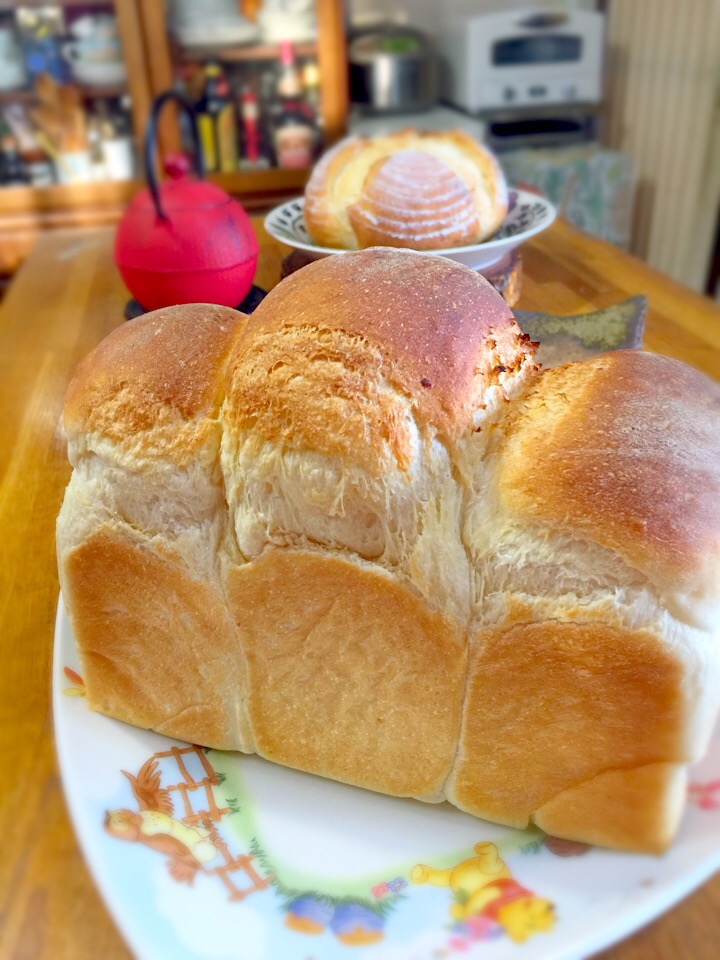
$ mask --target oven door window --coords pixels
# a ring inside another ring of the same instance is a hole
[[[545,34],[540,36],[515,37],[497,41],[493,45],[493,64],[499,66],[513,66],[556,63],[577,62],[582,57],[582,36],[563,34]]]

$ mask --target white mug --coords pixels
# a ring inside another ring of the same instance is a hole
[[[114,181],[132,180],[134,169],[133,140],[129,137],[102,140],[101,149],[104,163],[106,179]]]

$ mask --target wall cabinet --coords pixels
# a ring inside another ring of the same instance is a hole
[[[279,122],[277,88],[281,53],[290,55],[303,85],[299,98],[310,106],[308,122],[314,124],[313,157],[345,132],[348,108],[346,51],[342,0],[294,0],[217,0],[209,4],[188,0],[30,0],[20,3],[0,0],[0,274],[9,275],[20,264],[41,229],[115,223],[131,197],[143,186],[142,145],[152,100],[170,87],[202,106],[208,65],[221,74],[236,126],[238,166],[207,175],[248,207],[255,210],[302,191],[312,163],[286,164],[273,147],[273,123]],[[190,146],[181,115],[169,104],[161,116],[158,135],[161,156]],[[262,163],[249,162],[244,137],[244,105],[254,100],[263,151]]]

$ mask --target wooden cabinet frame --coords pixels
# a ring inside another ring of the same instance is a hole
[[[51,185],[46,187],[21,186],[15,187],[0,187],[0,275],[10,275],[18,268],[42,230],[75,226],[95,226],[117,222],[129,200],[143,186],[139,180],[119,182],[110,181]],[[142,34],[142,25],[136,0],[53,0],[53,4],[69,10],[75,7],[115,7],[127,71],[126,87],[132,101],[132,124],[136,143],[141,141],[152,98]],[[0,11],[7,12],[19,4],[0,0]],[[42,0],[22,0],[25,6],[43,6]]]
[[[69,226],[95,226],[117,222],[128,202],[144,185],[141,179],[123,182],[103,182],[0,188],[0,276],[13,274],[42,230]],[[115,7],[127,70],[127,89],[133,104],[133,131],[141,157],[146,122],[153,98],[173,85],[173,71],[164,5],[163,0],[52,0],[67,9],[78,6]],[[317,55],[321,78],[321,103],[325,145],[332,143],[345,133],[348,110],[348,91],[343,0],[315,0],[318,28]],[[214,174],[210,178],[228,192],[238,196],[249,210],[267,207],[287,196],[302,192],[309,171],[271,168],[267,170]],[[178,120],[170,104],[160,123],[160,145],[162,154],[179,147]],[[10,12],[17,4],[8,0],[0,0],[0,12]],[[22,0],[25,6],[41,6],[49,0]]]
[[[318,63],[321,79],[321,108],[323,119],[324,142],[327,147],[345,133],[349,103],[345,30],[342,0],[315,0],[318,35],[316,46]],[[308,171],[296,171],[272,168],[261,171],[239,171],[234,173],[214,174],[209,177],[230,193],[240,196],[249,207],[263,205],[273,197],[300,191],[307,179]],[[165,16],[165,5],[159,0],[136,0],[143,29],[145,54],[153,97],[172,87],[174,80],[173,66]],[[166,114],[160,119],[159,132],[161,152],[165,154],[180,149],[179,131],[176,110],[169,104]]]

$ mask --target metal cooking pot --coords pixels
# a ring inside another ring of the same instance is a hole
[[[408,27],[392,25],[384,25],[360,32],[350,41],[349,56],[351,100],[369,112],[380,113],[395,113],[428,110],[437,101],[437,62],[429,40],[424,33]]]

